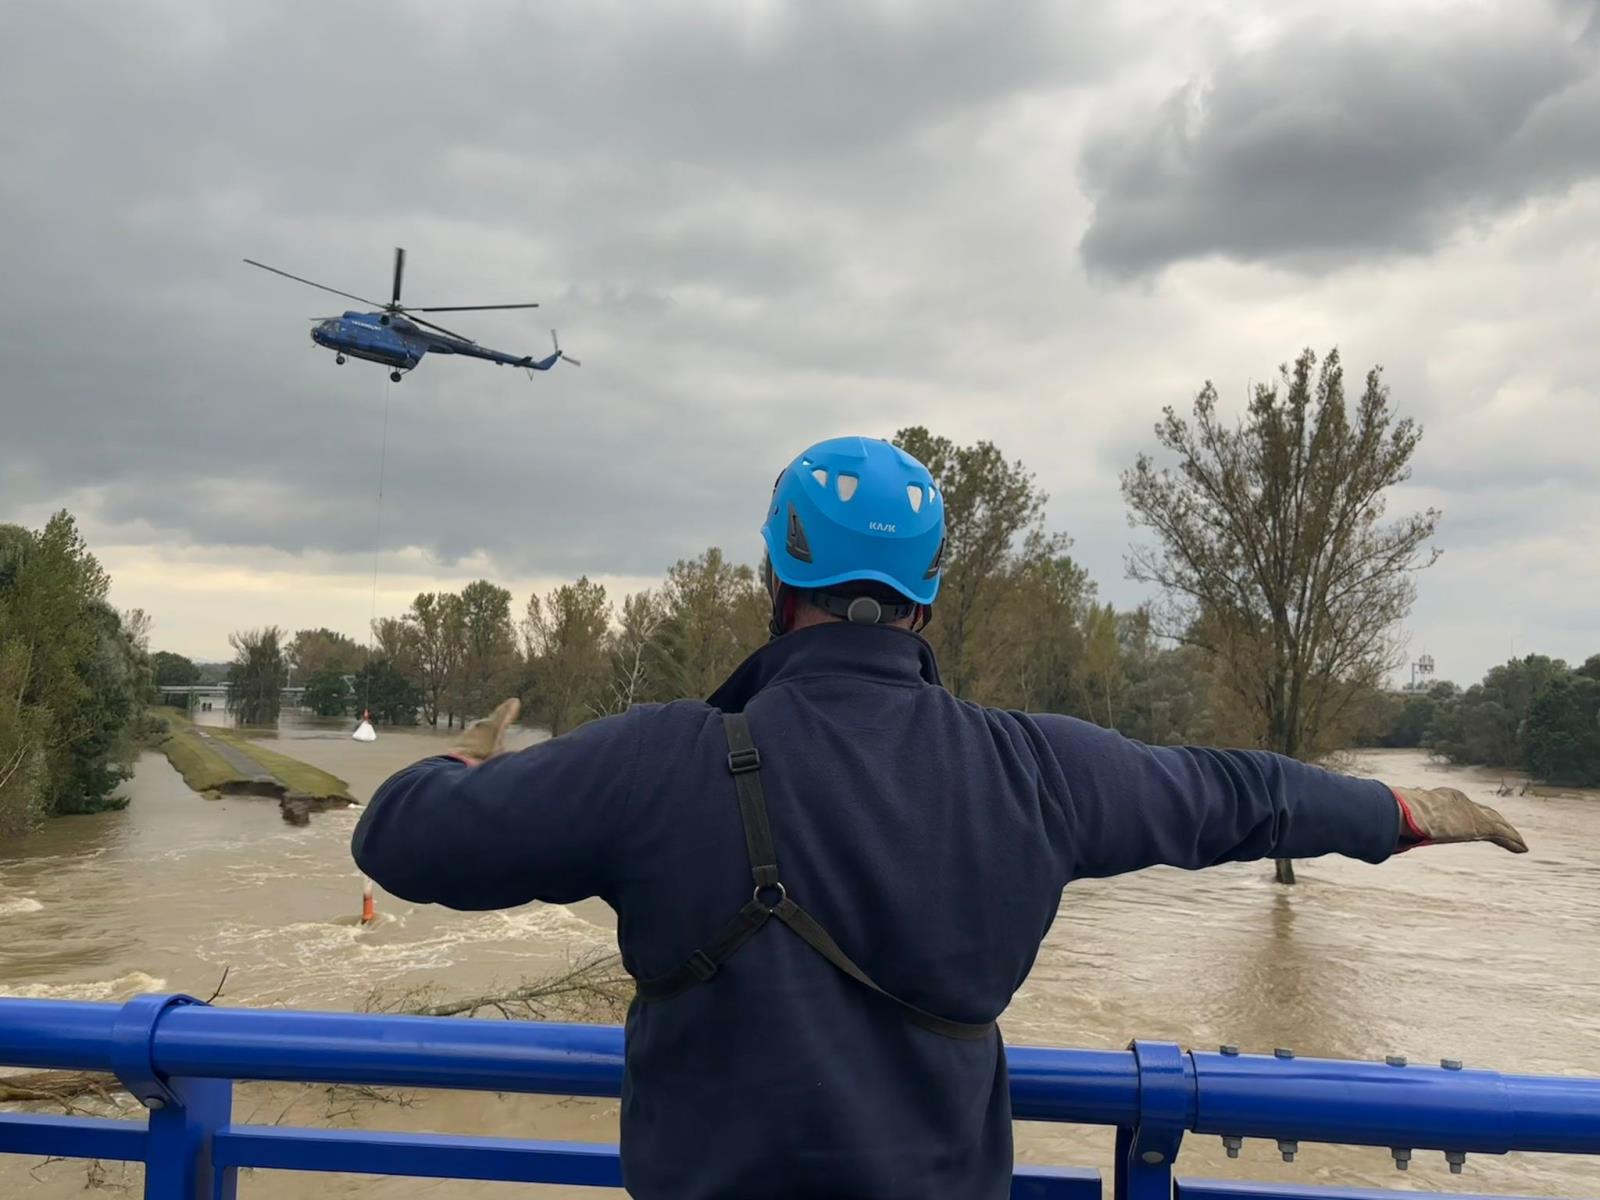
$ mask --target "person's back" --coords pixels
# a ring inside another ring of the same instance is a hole
[[[718,697],[726,708],[745,711],[757,749],[780,878],[786,890],[890,993],[940,1016],[978,1024],[997,1018],[1029,969],[1065,882],[1056,809],[1017,726],[924,681],[925,647],[913,634],[838,624],[800,632],[756,656],[753,695]],[[711,983],[658,1003],[635,1004],[629,1016],[629,1072],[623,1104],[629,1189],[643,1198],[779,1195],[909,1197],[1005,1195],[1010,1159],[1010,1122],[1003,1053],[997,1033],[963,1040],[930,1032],[838,970],[782,924],[772,921],[730,958]],[[632,715],[643,740],[615,855],[629,866],[613,894],[625,964],[640,979],[675,969],[751,897],[752,885],[721,714],[703,703],[681,703]],[[772,1162],[786,1163],[775,1192]]]
[[[1011,1113],[997,1018],[1026,976],[1070,878],[1116,874],[1159,863],[1196,868],[1227,860],[1339,852],[1379,862],[1409,839],[1521,841],[1491,810],[1419,794],[1433,823],[1419,826],[1383,783],[1343,777],[1264,752],[1147,747],[1069,717],[1007,713],[962,702],[940,687],[931,649],[906,627],[925,619],[942,553],[942,525],[923,522],[888,595],[838,587],[859,576],[827,574],[817,511],[783,503],[785,480],[801,484],[836,467],[817,447],[781,476],[767,527],[776,639],[748,660],[710,700],[640,706],[516,754],[490,757],[516,705],[505,705],[462,761],[427,759],[386,782],[361,820],[353,850],[363,869],[401,897],[474,909],[601,896],[616,909],[622,960],[641,985],[628,1017],[622,1131],[625,1184],[639,1200],[806,1197],[1000,1198],[1010,1193]],[[742,714],[756,752],[731,753],[726,714]],[[858,575],[879,588],[886,575],[869,569]],[[897,477],[880,494],[906,496]]]

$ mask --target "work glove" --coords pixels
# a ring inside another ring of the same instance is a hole
[[[1527,846],[1519,832],[1494,809],[1477,803],[1457,789],[1446,787],[1432,789],[1392,788],[1400,805],[1402,818],[1400,845],[1402,849],[1428,844],[1488,841],[1514,853],[1526,853]]]
[[[504,751],[504,739],[506,730],[518,717],[520,710],[520,700],[510,697],[501,703],[489,716],[472,722],[463,732],[461,739],[449,753],[472,766]]]

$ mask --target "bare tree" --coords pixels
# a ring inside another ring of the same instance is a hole
[[[1385,491],[1406,479],[1422,430],[1410,419],[1396,421],[1379,368],[1371,369],[1351,421],[1337,351],[1332,351],[1312,378],[1317,358],[1307,348],[1275,385],[1257,385],[1244,419],[1230,428],[1216,414],[1216,391],[1208,380],[1195,401],[1192,426],[1168,407],[1155,433],[1162,448],[1177,457],[1177,470],[1158,469],[1146,454],[1121,479],[1131,524],[1154,530],[1158,543],[1133,550],[1129,575],[1164,588],[1169,634],[1202,648],[1241,705],[1262,747],[1306,760],[1334,750],[1354,704],[1397,665],[1396,628],[1416,596],[1411,573],[1433,563],[1439,551],[1423,552],[1440,516],[1433,508],[1384,525]],[[1292,863],[1279,861],[1278,881],[1293,883]]]
[[[666,619],[663,603],[657,593],[648,589],[625,597],[618,627],[610,636],[610,673],[607,686],[591,706],[596,716],[625,712],[634,704],[651,698],[652,684],[651,657],[659,653],[658,640]]]

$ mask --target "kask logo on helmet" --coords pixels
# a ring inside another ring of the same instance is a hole
[[[869,521],[869,529],[875,531],[889,533],[896,533],[896,524],[876,521]]]

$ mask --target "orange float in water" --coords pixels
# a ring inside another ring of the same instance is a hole
[[[373,893],[373,883],[368,879],[364,879],[361,921],[363,925],[370,923],[375,919],[375,905]]]

